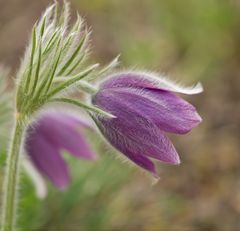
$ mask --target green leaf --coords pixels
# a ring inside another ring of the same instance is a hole
[[[28,74],[26,80],[25,92],[29,92],[28,91],[30,84],[32,72],[33,66],[34,57],[35,53],[36,43],[37,43],[36,38],[36,26],[33,27],[32,36],[32,46],[31,53],[30,62],[28,70]]]
[[[119,54],[116,58],[111,61],[108,65],[98,72],[98,75],[101,75],[105,74],[105,73],[110,71],[114,68],[119,64],[119,59],[120,55]]]
[[[55,75],[58,65],[62,52],[62,49],[60,48],[58,56],[56,53],[57,57],[57,58],[54,64],[52,72],[48,81],[47,87],[46,89],[46,93],[47,93],[51,85]],[[59,42],[60,44],[61,40],[59,40]]]
[[[31,94],[34,93],[35,90],[38,82],[40,69],[41,62],[42,52],[41,43],[39,43],[38,57],[37,62],[36,73],[35,71],[34,81],[33,85],[31,89]]]
[[[43,56],[46,56],[49,52],[50,54],[50,52],[54,46],[54,44],[55,46],[59,38],[61,32],[60,30],[56,30],[51,37],[48,42],[43,52]]]
[[[69,77],[69,80],[65,82],[64,82],[58,86],[52,91],[48,94],[47,98],[51,98],[52,97],[63,90],[71,86],[91,73],[98,65],[99,64],[95,64],[91,66],[83,71],[72,77]]]
[[[100,109],[100,108],[90,105],[85,104],[80,101],[74,100],[75,99],[63,98],[54,98],[49,101],[51,102],[61,102],[71,104],[79,107],[88,111],[96,113],[109,118],[115,118],[115,116],[110,113],[107,112]]]
[[[40,34],[42,38],[43,35],[45,30],[46,22],[46,18],[45,16],[41,25]]]
[[[70,65],[74,60],[79,53],[79,52],[87,40],[88,39],[88,35],[86,32],[83,37],[81,39],[77,47],[70,57],[65,64],[58,73],[57,75],[62,75],[64,72]]]
[[[61,48],[59,51],[58,45],[56,45],[55,52],[55,53],[54,57],[59,57],[55,60],[56,59],[53,59],[51,64],[49,66],[49,70],[45,72],[45,77],[43,77],[41,82],[36,93],[33,98],[34,98],[33,101],[37,101],[41,94],[42,93],[45,94],[49,89],[53,79],[55,75],[55,74],[58,64],[61,54]],[[58,37],[58,43],[56,44],[60,44],[61,40],[61,36],[59,39]],[[59,54],[56,53],[60,52],[59,53]],[[44,90],[44,93],[43,92]]]
[[[72,73],[73,71],[77,69],[76,68],[80,66],[81,62],[84,60],[85,56],[85,54],[82,54],[78,59],[74,65],[70,68],[66,74],[67,75],[73,74]]]

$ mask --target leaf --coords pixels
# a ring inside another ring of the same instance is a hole
[[[75,99],[63,98],[54,98],[49,101],[51,102],[61,102],[71,104],[79,107],[88,111],[96,113],[109,118],[115,118],[115,116],[105,111],[104,111],[97,107],[90,105],[85,104],[80,101],[74,100]]]
[[[66,80],[68,81],[62,83],[58,86],[51,92],[49,93],[47,97],[50,98],[63,90],[71,86],[91,73],[98,65],[99,64],[95,64],[91,66],[87,69],[86,69],[82,72],[81,72],[74,76],[69,78],[69,80]]]

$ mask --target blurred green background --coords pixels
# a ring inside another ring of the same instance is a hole
[[[48,197],[43,201],[39,201],[35,196],[32,184],[26,176],[22,178],[20,215],[19,219],[22,230],[58,231],[93,230],[141,230],[145,231],[166,230],[240,230],[240,75],[240,1],[235,0],[109,0],[71,0],[73,12],[79,11],[93,30],[92,36],[93,54],[94,59],[104,64],[121,52],[122,66],[158,71],[186,84],[201,81],[205,90],[203,94],[185,98],[196,106],[203,119],[203,123],[189,134],[172,138],[181,157],[182,163],[179,167],[158,163],[161,180],[152,186],[151,179],[137,168],[131,168],[119,160],[113,150],[109,149],[97,136],[92,137],[95,149],[99,152],[100,160],[94,163],[73,160],[68,157],[73,177],[71,186],[65,193],[59,192],[50,185]],[[14,0],[0,0],[0,61],[12,67],[12,77],[19,64],[20,58],[23,53],[31,27],[50,1]],[[1,154],[1,162],[3,166],[5,155]],[[2,181],[3,171],[1,167],[0,181]]]

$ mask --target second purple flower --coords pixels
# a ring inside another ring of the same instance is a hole
[[[28,128],[28,136],[26,140],[26,151],[31,161],[40,173],[50,179],[55,186],[62,190],[64,190],[68,185],[70,181],[70,176],[68,167],[62,156],[62,151],[66,151],[77,158],[89,160],[93,160],[97,158],[97,156],[86,140],[83,133],[83,129],[88,129],[92,127],[84,120],[75,117],[66,113],[48,112],[41,117],[36,124]]]

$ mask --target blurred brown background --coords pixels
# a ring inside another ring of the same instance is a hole
[[[80,176],[76,172],[74,181],[84,182],[79,187],[73,186],[63,195],[52,189],[45,202],[37,202],[33,195],[28,195],[31,185],[22,189],[26,195],[22,205],[30,210],[22,217],[21,224],[24,230],[215,230],[240,230],[240,79],[240,1],[206,0],[201,1],[191,0],[121,0],[71,0],[73,13],[78,10],[92,28],[92,50],[94,59],[104,64],[121,52],[122,66],[144,68],[164,73],[186,84],[201,81],[205,90],[203,94],[186,98],[196,106],[203,119],[203,123],[186,136],[172,137],[183,162],[180,166],[169,166],[158,163],[161,180],[152,187],[148,178],[137,169],[132,169],[113,158],[108,159],[108,155],[115,156],[108,152],[103,144],[96,145],[103,159],[99,164],[77,165],[83,167],[84,174]],[[13,77],[23,52],[32,26],[50,1],[12,0],[0,0],[0,61],[11,67]],[[94,185],[84,191],[89,180]],[[74,194],[76,198],[69,202]],[[78,168],[76,163],[73,168]]]

